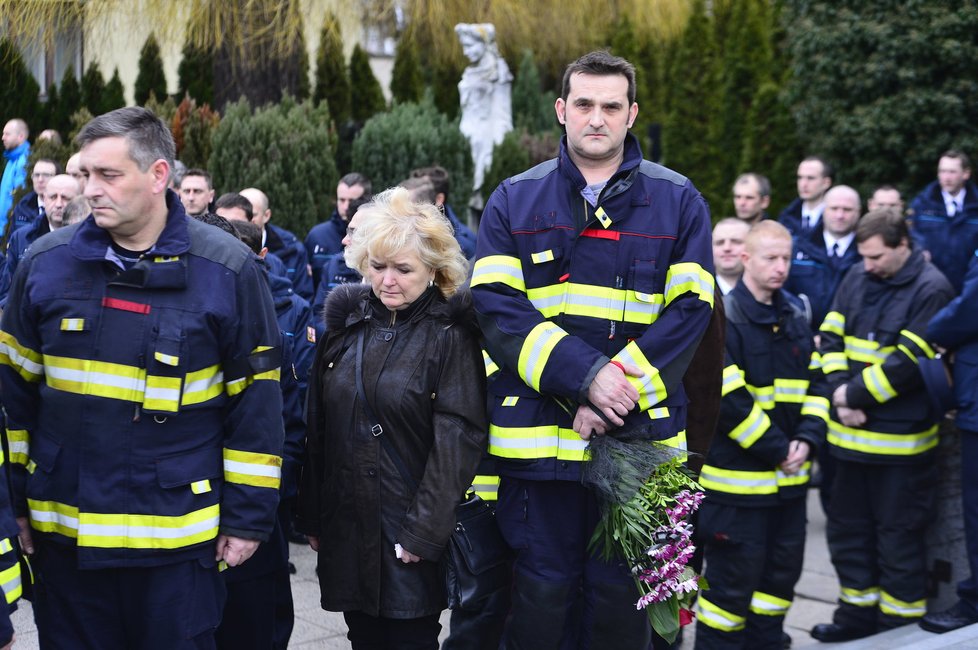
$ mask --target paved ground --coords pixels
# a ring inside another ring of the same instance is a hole
[[[793,639],[793,648],[823,648],[835,650],[891,650],[902,649],[925,650],[978,648],[978,624],[941,637],[927,633],[914,626],[848,644],[823,645],[816,642],[807,633],[817,623],[830,621],[838,589],[835,573],[829,560],[824,533],[825,519],[818,504],[815,491],[810,491],[808,536],[803,574],[798,586],[796,599],[787,617],[786,630]],[[298,569],[292,583],[296,609],[295,628],[290,648],[303,649],[347,649],[346,628],[341,615],[325,612],[319,608],[319,588],[314,573],[315,557],[307,547],[292,545],[293,559]],[[29,603],[23,603],[13,619],[17,635],[16,650],[38,648]],[[692,650],[694,641],[692,634],[687,634],[681,649]],[[447,631],[448,616],[446,612],[442,617],[443,639]]]

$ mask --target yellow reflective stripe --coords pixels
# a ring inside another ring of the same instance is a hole
[[[937,446],[938,442],[938,424],[923,432],[907,434],[893,434],[872,432],[845,426],[831,419],[828,424],[828,442],[841,448],[871,454],[894,456],[907,456],[921,454]]]
[[[510,407],[514,406],[518,403],[519,397],[517,396],[506,396],[502,402],[502,406],[506,407]]]
[[[527,296],[535,308],[546,318],[552,318],[562,314],[607,320],[643,324],[651,324],[656,321],[663,306],[664,298],[662,294],[647,294],[628,289],[616,289],[603,286],[566,282],[528,289]]]
[[[493,255],[478,259],[475,263],[470,287],[474,287],[486,284],[499,283],[506,285],[522,293],[526,293],[526,287],[520,259],[515,257],[500,255]]]
[[[848,361],[844,352],[830,352],[821,354],[821,365],[823,373],[827,374],[840,371],[848,371]]]
[[[845,349],[845,353],[848,359],[869,364],[874,364],[883,362],[887,356],[896,349],[894,345],[881,348],[878,341],[872,341],[853,336],[844,336]]]
[[[746,382],[744,373],[736,364],[725,367],[723,371],[723,379],[721,396],[725,396],[738,388],[746,386]]]
[[[699,620],[708,627],[727,632],[739,631],[745,628],[745,624],[746,618],[732,613],[717,606],[709,601],[705,596],[701,594],[698,600]]]
[[[702,468],[699,480],[701,486],[708,489],[728,493],[746,495],[761,495],[776,494],[778,490],[778,479],[777,474],[774,470],[764,471],[751,471],[731,470],[705,464]]]
[[[224,464],[224,477],[227,482],[267,488],[278,489],[280,485],[282,458],[276,455],[256,452],[249,452],[225,448],[223,452]]]
[[[680,430],[675,436],[659,441],[659,444],[681,450],[684,452],[676,457],[682,462],[686,462],[689,454],[685,453],[688,449],[686,430]]]
[[[85,328],[85,319],[81,318],[65,318],[61,320],[60,327],[61,331],[83,331]]]
[[[810,370],[818,370],[821,366],[821,357],[818,351],[813,351],[811,356],[810,361],[808,368]]]
[[[179,516],[127,514],[80,513],[78,521],[78,546],[83,547],[150,549],[176,549],[211,540],[217,536],[220,508],[218,504]]]
[[[728,434],[729,437],[737,442],[742,448],[747,449],[751,447],[770,427],[770,420],[767,415],[763,410],[760,404],[754,402],[751,410],[747,417],[732,430]]]
[[[927,358],[934,358],[937,354],[927,342],[910,330],[905,329],[901,330],[900,334],[908,339],[916,345]]]
[[[614,356],[614,360],[635,366],[645,373],[642,377],[636,377],[626,376],[627,381],[635,387],[639,394],[639,406],[642,411],[647,410],[664,400],[667,396],[667,391],[659,371],[650,363],[641,349],[633,340]]]
[[[162,263],[175,262],[180,260],[180,256],[156,256],[152,259],[154,263]]]
[[[6,554],[13,550],[13,545],[9,538],[4,539],[0,540],[0,555]]]
[[[832,311],[827,314],[819,329],[822,331],[834,334],[840,337],[844,337],[845,323],[846,320],[844,315],[836,311]]]
[[[830,420],[830,403],[827,398],[813,395],[807,395],[801,411],[801,416],[814,416],[819,418],[826,422]]]
[[[7,604],[13,604],[22,594],[22,579],[19,561],[15,562],[12,566],[0,571],[0,588],[2,588]]]
[[[177,356],[166,354],[156,351],[154,354],[154,358],[158,361],[166,365],[175,366],[179,365],[179,357]]]
[[[859,607],[872,607],[876,606],[880,599],[880,591],[878,587],[873,587],[863,590],[859,590],[843,587],[841,587],[840,600],[851,605]]]
[[[202,480],[191,483],[191,489],[194,494],[203,494],[211,491],[212,489],[209,479]]]
[[[40,501],[28,499],[28,504],[31,527],[41,532],[57,533],[70,538],[78,538],[78,508],[51,501]]]
[[[525,340],[520,352],[518,363],[518,372],[526,384],[539,391],[542,375],[552,352],[561,339],[567,336],[566,332],[556,325],[548,321],[544,321],[533,328]]]
[[[0,363],[9,366],[19,374],[27,382],[39,382],[44,375],[43,358],[41,354],[20,344],[15,337],[4,331],[0,331]]]
[[[50,355],[43,355],[47,386],[55,389],[76,394],[94,396],[142,403],[146,384],[146,374],[144,369],[126,365],[108,362]]]
[[[548,262],[554,260],[554,254],[552,250],[547,250],[531,254],[531,259],[534,264],[538,264]]]
[[[915,353],[902,343],[897,344],[897,349],[905,354],[908,358],[911,361],[915,364],[919,365],[919,361]]]
[[[150,375],[146,377],[145,391],[143,401],[143,405],[145,409],[171,412],[178,412],[181,398],[182,377],[167,377]]]
[[[595,216],[604,228],[607,229],[612,223],[612,218],[606,212],[603,207],[598,207],[595,212]]]
[[[880,609],[883,613],[908,618],[913,618],[922,617],[926,612],[926,599],[922,599],[915,601],[903,601],[896,598],[889,594],[885,590],[881,590],[880,595]]]
[[[670,417],[670,415],[668,407],[655,407],[646,411],[650,419],[655,420]]]
[[[494,456],[513,459],[556,458],[560,460],[583,461],[588,457],[587,442],[571,429],[561,428],[555,425],[548,425],[532,427],[502,427],[490,424],[489,437],[489,453]]]
[[[496,501],[498,498],[498,489],[500,481],[500,477],[496,475],[476,475],[473,480],[470,490],[484,500],[491,501]]]
[[[775,616],[785,616],[793,601],[784,599],[768,594],[760,592],[753,592],[749,610],[758,615]]]
[[[883,403],[896,397],[897,393],[893,388],[888,379],[881,365],[873,365],[864,369],[861,374],[865,385],[867,389],[877,402]]]
[[[487,351],[483,350],[482,351],[485,366],[486,378],[490,377],[494,374],[499,371],[499,367],[490,356]]]
[[[696,294],[699,299],[704,301],[712,307],[714,302],[714,293],[715,281],[713,275],[708,272],[699,264],[692,262],[682,262],[670,266],[666,276],[665,294],[665,304],[667,305],[680,296],[688,292]]]
[[[181,403],[184,406],[202,403],[219,396],[224,392],[223,375],[220,364],[216,364],[196,371],[187,373],[183,388]]]
[[[224,388],[228,396],[232,397],[238,395],[254,382],[261,380],[280,381],[280,377],[281,371],[279,367],[274,369],[260,373],[237,378],[225,382]],[[271,346],[257,346],[251,353],[252,355],[273,349]]]
[[[803,485],[807,484],[810,480],[811,468],[812,463],[809,461],[805,461],[797,473],[790,475],[784,473],[779,469],[775,471],[777,483],[779,487],[789,487]]]
[[[9,449],[9,460],[14,463],[26,466],[29,462],[30,435],[27,430],[23,430],[7,429],[7,433]]]

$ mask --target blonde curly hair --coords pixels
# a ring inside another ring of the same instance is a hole
[[[430,203],[413,202],[407,189],[399,187],[389,189],[377,195],[368,203],[360,207],[356,214],[359,224],[344,254],[347,267],[358,270],[365,278],[370,258],[379,259],[391,259],[409,251],[416,253],[421,262],[435,273],[434,281],[444,297],[451,297],[467,279],[468,264],[455,237],[452,225],[436,206]]]

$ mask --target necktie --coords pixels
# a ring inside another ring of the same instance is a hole
[[[948,215],[953,217],[957,211],[957,206],[956,201],[952,199],[948,204]]]
[[[837,259],[839,256],[839,246],[837,242],[833,244],[832,249],[831,255],[832,257]]]
[[[805,230],[809,229],[810,225],[810,219],[809,215],[802,215],[802,229]]]

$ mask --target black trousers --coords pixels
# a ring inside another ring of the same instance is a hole
[[[220,619],[225,597],[225,586],[214,561],[206,562],[191,560],[162,566],[84,570],[78,568],[76,548],[40,540],[35,537],[36,552],[32,562],[36,584],[34,604],[41,649],[90,650],[118,649],[147,650],[201,650],[215,648],[214,634]]]
[[[371,616],[359,611],[352,611],[342,613],[349,629],[348,636],[353,650],[438,650],[438,638],[441,628],[438,615],[409,619],[397,619]]]
[[[805,498],[794,498],[770,507],[741,507],[710,502],[709,495],[699,511],[699,537],[705,544],[706,578],[710,588],[699,596],[695,649],[703,650],[743,648],[752,650],[781,649],[784,617],[793,599],[795,585],[800,577],[804,555],[806,519]]]
[[[831,558],[839,577],[841,589],[839,606],[834,615],[835,623],[869,632],[886,630],[913,622],[926,612],[926,529],[933,517],[937,483],[937,470],[933,462],[904,465],[882,465],[838,460],[831,507],[827,522],[827,537]]]
[[[498,650],[503,632],[504,626],[511,602],[511,589],[502,589],[467,609],[459,607],[452,610],[449,636],[442,645],[442,650]]]

